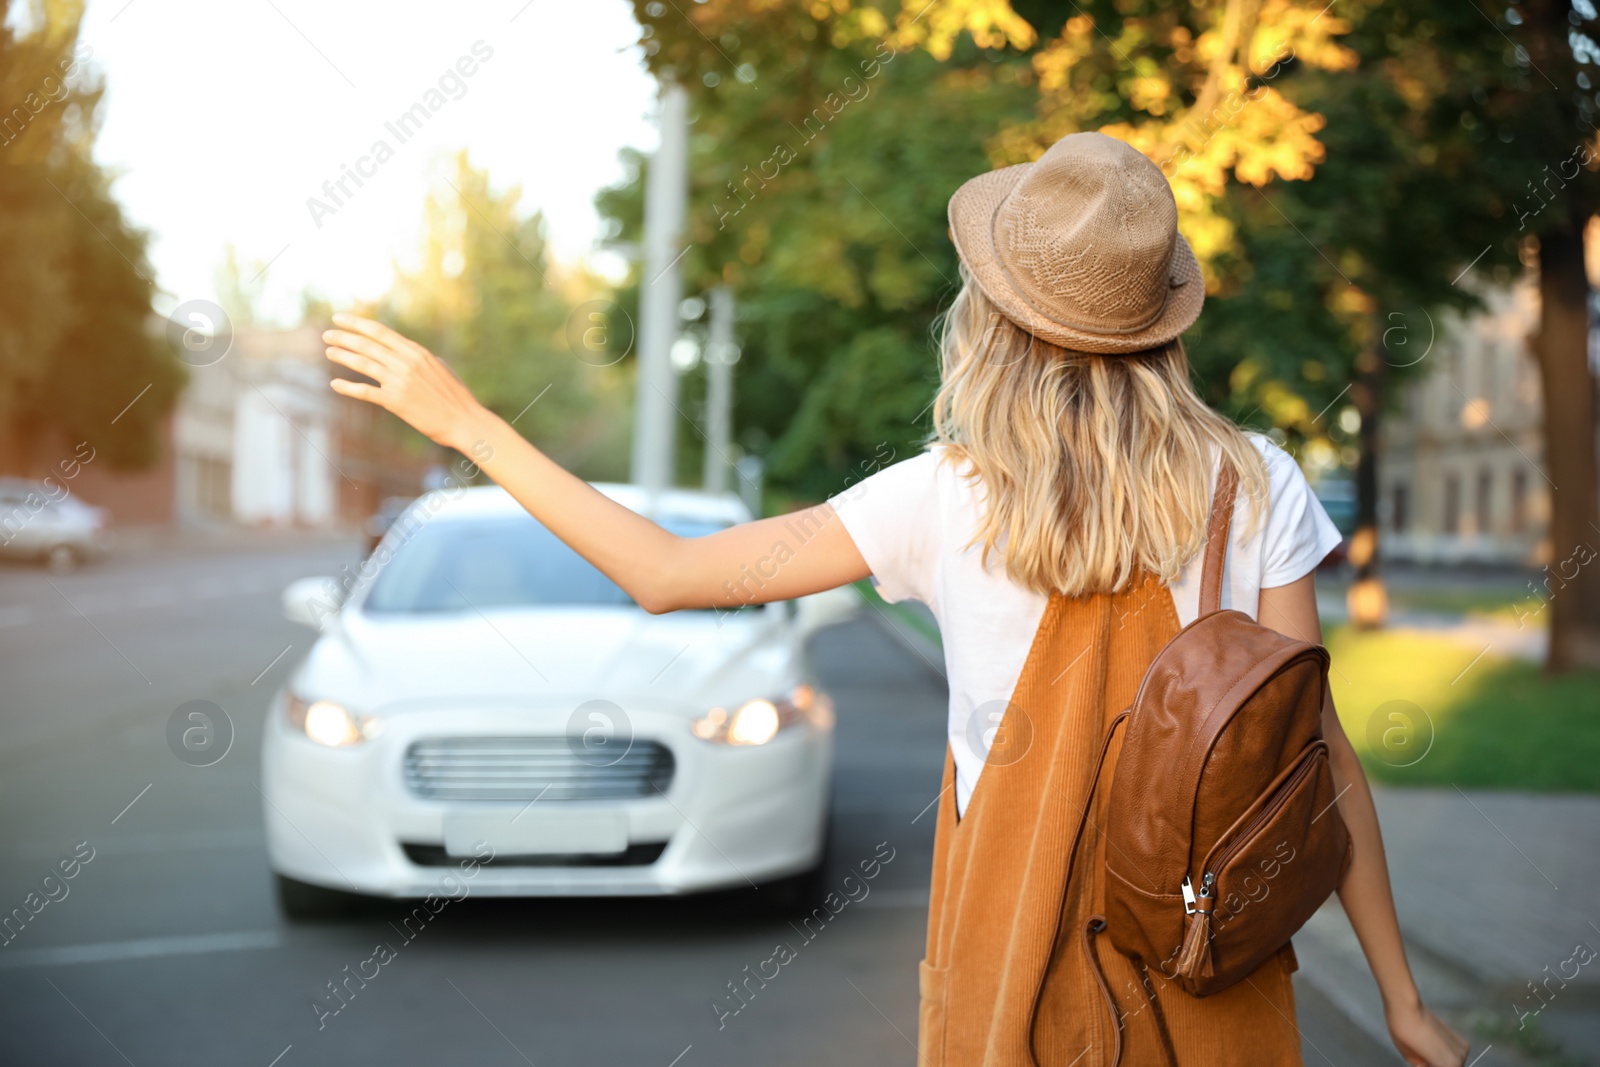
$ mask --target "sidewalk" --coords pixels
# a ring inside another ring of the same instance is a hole
[[[1452,640],[1466,646],[1491,649],[1498,655],[1541,663],[1546,658],[1548,647],[1548,619],[1531,616],[1523,626],[1506,619],[1485,615],[1464,616],[1393,608],[1389,614],[1385,630],[1392,633],[1423,633]],[[1342,597],[1324,596],[1319,598],[1319,612],[1325,628],[1330,624],[1347,622],[1348,611]]]
[[[1472,1039],[1477,1067],[1600,1063],[1600,860],[1600,797],[1377,787],[1375,791],[1401,924],[1414,971],[1427,1002]],[[1355,939],[1337,901],[1332,899],[1294,939],[1304,977],[1373,1038],[1387,1045],[1381,1002]]]
[[[1427,1003],[1472,1041],[1471,1067],[1572,1067],[1600,1062],[1600,796],[1520,793],[1374,786],[1402,931],[1413,969]],[[1348,921],[1335,897],[1293,939],[1301,966],[1297,981],[1311,986],[1390,1057],[1380,1062],[1401,1064],[1389,1040],[1378,992]],[[930,612],[916,604],[879,606],[872,614],[917,655],[942,673],[943,655]],[[1479,634],[1478,619],[1404,615],[1391,623],[1500,646],[1528,633],[1489,619],[1482,624],[1494,632]]]

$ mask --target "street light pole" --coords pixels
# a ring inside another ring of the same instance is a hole
[[[680,85],[665,83],[660,96],[660,145],[648,168],[645,193],[643,271],[640,298],[639,349],[634,433],[631,466],[631,481],[644,487],[652,498],[672,484],[675,455],[677,376],[670,362],[670,350],[679,333],[679,309],[682,282],[679,268],[688,186],[688,97]]]
[[[705,358],[707,378],[706,414],[703,480],[706,492],[721,493],[726,491],[730,448],[732,393],[732,366],[739,354],[734,338],[734,301],[730,290],[723,284],[711,290],[709,334]]]

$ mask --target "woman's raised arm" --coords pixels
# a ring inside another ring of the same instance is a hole
[[[386,408],[438,444],[460,451],[505,489],[539,521],[622,588],[647,611],[658,613],[684,608],[736,607],[807,595],[866,577],[870,570],[830,505],[822,504],[800,512],[738,525],[705,537],[682,538],[617,503],[562,468],[481,404],[437,356],[379,322],[348,314],[336,314],[333,328],[324,334],[329,359],[375,380],[375,385],[334,378],[334,391]]]

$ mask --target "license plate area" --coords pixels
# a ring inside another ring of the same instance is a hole
[[[599,810],[564,810],[532,805],[482,811],[446,811],[443,820],[444,849],[449,856],[471,857],[480,842],[487,842],[496,857],[554,855],[612,855],[624,852],[628,846],[627,818],[622,812]]]

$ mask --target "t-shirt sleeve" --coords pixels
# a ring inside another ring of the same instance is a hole
[[[937,458],[933,453],[924,453],[876,472],[828,500],[870,569],[879,594],[889,603],[911,598],[931,605],[941,526],[938,513]]]
[[[1292,457],[1274,444],[1263,441],[1261,446],[1271,480],[1269,513],[1265,524],[1262,563],[1262,588],[1273,588],[1289,584],[1311,572],[1343,539]]]

